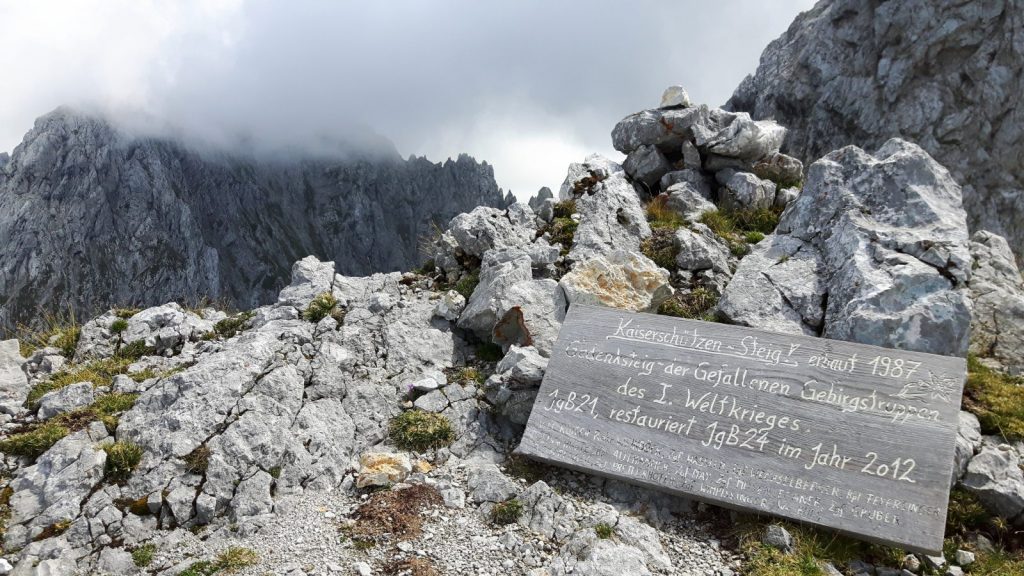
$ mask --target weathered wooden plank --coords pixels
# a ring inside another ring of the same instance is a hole
[[[772,514],[853,534],[868,540],[934,554],[941,551],[965,363],[963,359],[646,314],[574,304],[564,321],[518,452],[536,459],[676,493],[730,507]]]

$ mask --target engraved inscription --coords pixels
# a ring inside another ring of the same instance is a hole
[[[519,450],[530,457],[735,507],[782,516],[929,553],[941,550],[959,402],[965,370],[965,360],[856,344],[574,304],[564,322]]]

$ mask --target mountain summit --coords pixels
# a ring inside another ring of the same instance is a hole
[[[420,261],[417,245],[422,238],[457,214],[479,205],[502,207],[506,203],[489,166],[465,155],[438,165],[423,158],[402,159],[394,150],[334,158],[310,155],[264,156],[197,149],[174,139],[131,136],[100,117],[60,108],[40,118],[12,154],[0,156],[0,241],[6,247],[0,259],[0,325],[9,327],[36,315],[39,310],[68,307],[85,314],[110,306],[212,298],[246,308],[271,300],[287,282],[292,262],[309,254],[338,261],[338,269],[354,275],[408,268]]]

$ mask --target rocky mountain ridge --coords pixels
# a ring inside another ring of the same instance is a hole
[[[127,135],[103,119],[62,108],[40,118],[13,153],[0,161],[0,241],[5,246],[0,262],[0,327],[11,328],[46,311],[73,309],[81,318],[114,305],[150,305],[174,299],[189,303],[206,298],[247,309],[273,299],[287,282],[291,263],[309,254],[337,259],[343,272],[354,274],[409,268],[420,261],[420,242],[456,214],[479,205],[502,207],[508,202],[494,181],[492,167],[464,155],[439,165],[422,158],[401,159],[393,150],[332,160],[321,156],[266,157],[193,149],[174,140]]]
[[[141,310],[115,309],[49,336],[25,357],[15,340],[0,345],[0,449],[7,472],[0,485],[4,556],[0,569],[15,574],[265,574],[454,574],[734,576],[761,561],[803,563],[787,530],[774,524],[754,546],[729,534],[743,519],[712,507],[602,478],[518,461],[512,453],[529,415],[567,307],[581,302],[955,355],[974,347],[985,364],[1009,371],[1024,366],[1020,342],[1024,323],[995,311],[1005,303],[1024,304],[1024,285],[1005,239],[985,231],[969,236],[959,188],[949,172],[916,145],[896,139],[871,152],[848,146],[809,166],[779,152],[787,132],[780,124],[689,102],[684,90],[673,86],[658,107],[628,116],[613,129],[613,143],[628,156],[622,165],[596,155],[571,165],[559,192],[503,208],[479,207],[454,217],[430,247],[431,260],[417,272],[343,275],[338,264],[307,257],[295,263],[275,302],[232,317],[212,309],[187,310],[173,303]],[[953,484],[1010,526],[1024,522],[1024,444],[996,436],[989,421],[962,411]],[[878,557],[865,547],[848,573],[900,573],[889,552]],[[945,559],[908,555],[900,562],[914,573],[975,561],[972,551]],[[981,539],[961,545],[982,551]],[[820,571],[839,573],[822,559]]]
[[[725,108],[749,112],[754,118],[772,118],[791,128],[784,150],[808,163],[849,143],[871,149],[896,136],[917,143],[948,169],[962,186],[970,230],[988,230],[1006,237],[1020,264],[1024,256],[1024,109],[1017,104],[1024,89],[1024,4],[1020,0],[969,2],[823,0],[797,18],[786,32],[764,50],[758,69],[739,86]]]

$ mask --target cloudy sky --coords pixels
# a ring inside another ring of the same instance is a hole
[[[318,1],[214,0],[163,2],[140,0],[0,0],[0,151],[11,151],[38,116],[62,104],[104,110],[120,118],[146,119],[145,125],[169,126],[181,134],[220,144],[244,139],[269,148],[303,146],[329,138],[344,138],[354,125],[365,125],[392,140],[402,155],[417,154],[439,161],[464,151],[493,164],[499,184],[525,199],[543,185],[558,187],[568,163],[592,152],[611,154],[609,131],[625,114],[656,105],[665,85],[685,85],[694,101],[721,105],[745,75],[754,70],[764,46],[784,31],[795,15],[813,5],[812,0],[681,0],[583,1],[521,0],[501,2],[458,0]]]

